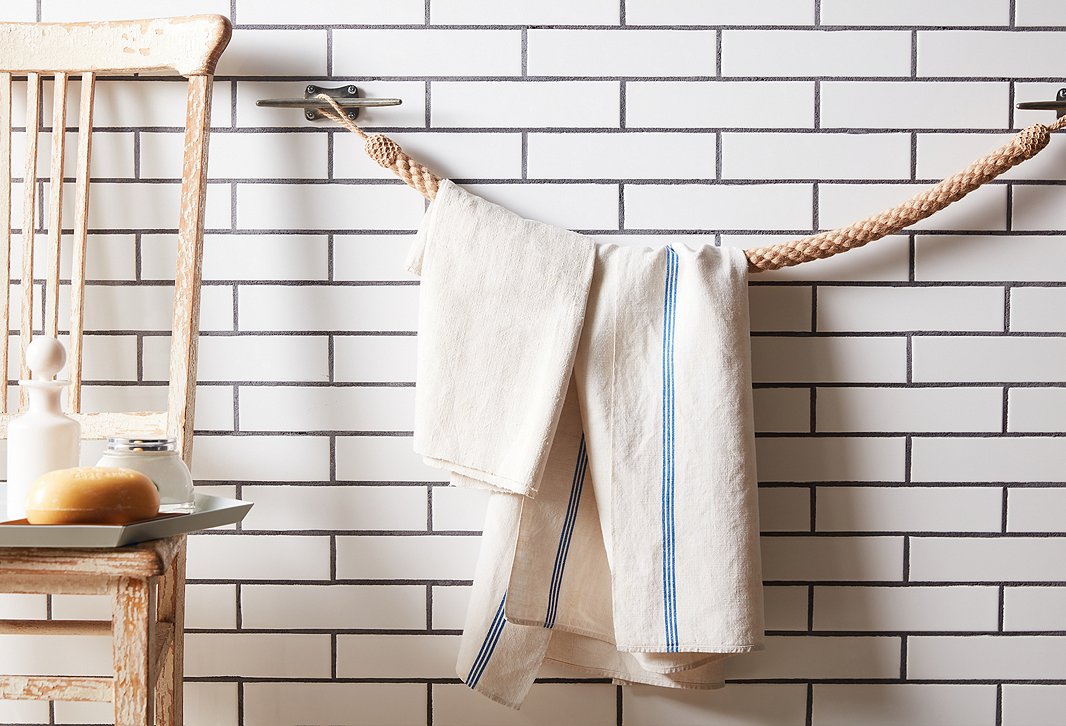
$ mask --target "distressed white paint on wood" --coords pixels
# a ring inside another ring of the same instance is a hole
[[[73,412],[81,412],[81,402],[83,359],[84,294],[86,267],[85,257],[87,244],[89,172],[91,160],[92,125],[96,75],[87,71],[81,77],[74,211],[74,222],[72,246],[70,331],[69,345],[70,349],[69,373],[71,384],[68,394],[68,409]]]
[[[114,74],[130,72],[176,72],[182,76],[213,74],[218,59],[228,42],[231,32],[228,19],[217,15],[201,15],[187,17],[77,23],[9,23],[0,25],[0,58],[4,58],[5,71],[46,71],[55,70],[108,72]]]

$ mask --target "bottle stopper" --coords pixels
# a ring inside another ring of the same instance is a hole
[[[66,349],[60,341],[52,337],[46,336],[35,336],[27,346],[26,355],[26,362],[31,373],[30,380],[43,381],[51,381],[66,364],[67,356]]]

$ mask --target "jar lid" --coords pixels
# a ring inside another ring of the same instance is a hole
[[[135,438],[115,437],[108,437],[107,452],[153,452],[176,451],[176,438],[155,438],[139,437]]]

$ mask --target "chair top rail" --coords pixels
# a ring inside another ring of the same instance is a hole
[[[132,73],[176,73],[183,76],[212,75],[218,60],[231,38],[231,26],[227,18],[220,15],[197,15],[185,17],[75,23],[0,23],[0,70],[14,73],[63,71],[74,73],[91,71],[101,75],[120,75]]]

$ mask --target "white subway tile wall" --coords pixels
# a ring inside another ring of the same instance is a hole
[[[733,660],[724,691],[699,692],[620,687],[547,669],[519,714],[471,694],[452,671],[486,510],[484,494],[455,490],[411,451],[418,287],[402,264],[425,203],[365,157],[355,136],[328,123],[308,124],[299,111],[257,108],[257,98],[301,96],[305,84],[358,85],[365,96],[399,96],[402,107],[363,111],[362,124],[386,131],[428,166],[521,213],[618,243],[759,246],[851,222],[907,197],[1052,114],[1011,109],[1015,101],[1054,98],[1066,32],[1066,8],[1056,0],[733,0],[421,0],[357,1],[169,0],[146,7],[132,0],[7,0],[0,21],[67,21],[218,11],[236,25],[214,88],[195,466],[199,487],[256,503],[244,524],[190,539],[186,724],[190,726],[392,725],[783,726],[1052,724],[1066,708],[1066,258],[1066,140],[1057,137],[1040,157],[915,228],[841,257],[750,278],[752,344],[768,641],[767,652]],[[184,89],[180,82],[99,82],[90,221],[86,406],[92,409],[159,407],[165,395]],[[2,636],[0,670],[108,672],[110,652],[102,639],[30,641]],[[106,706],[0,702],[0,724],[109,724]],[[96,599],[0,595],[0,617],[96,617],[104,611]],[[24,124],[24,84],[15,83],[14,124]],[[20,155],[26,135],[17,127],[13,152]]]

